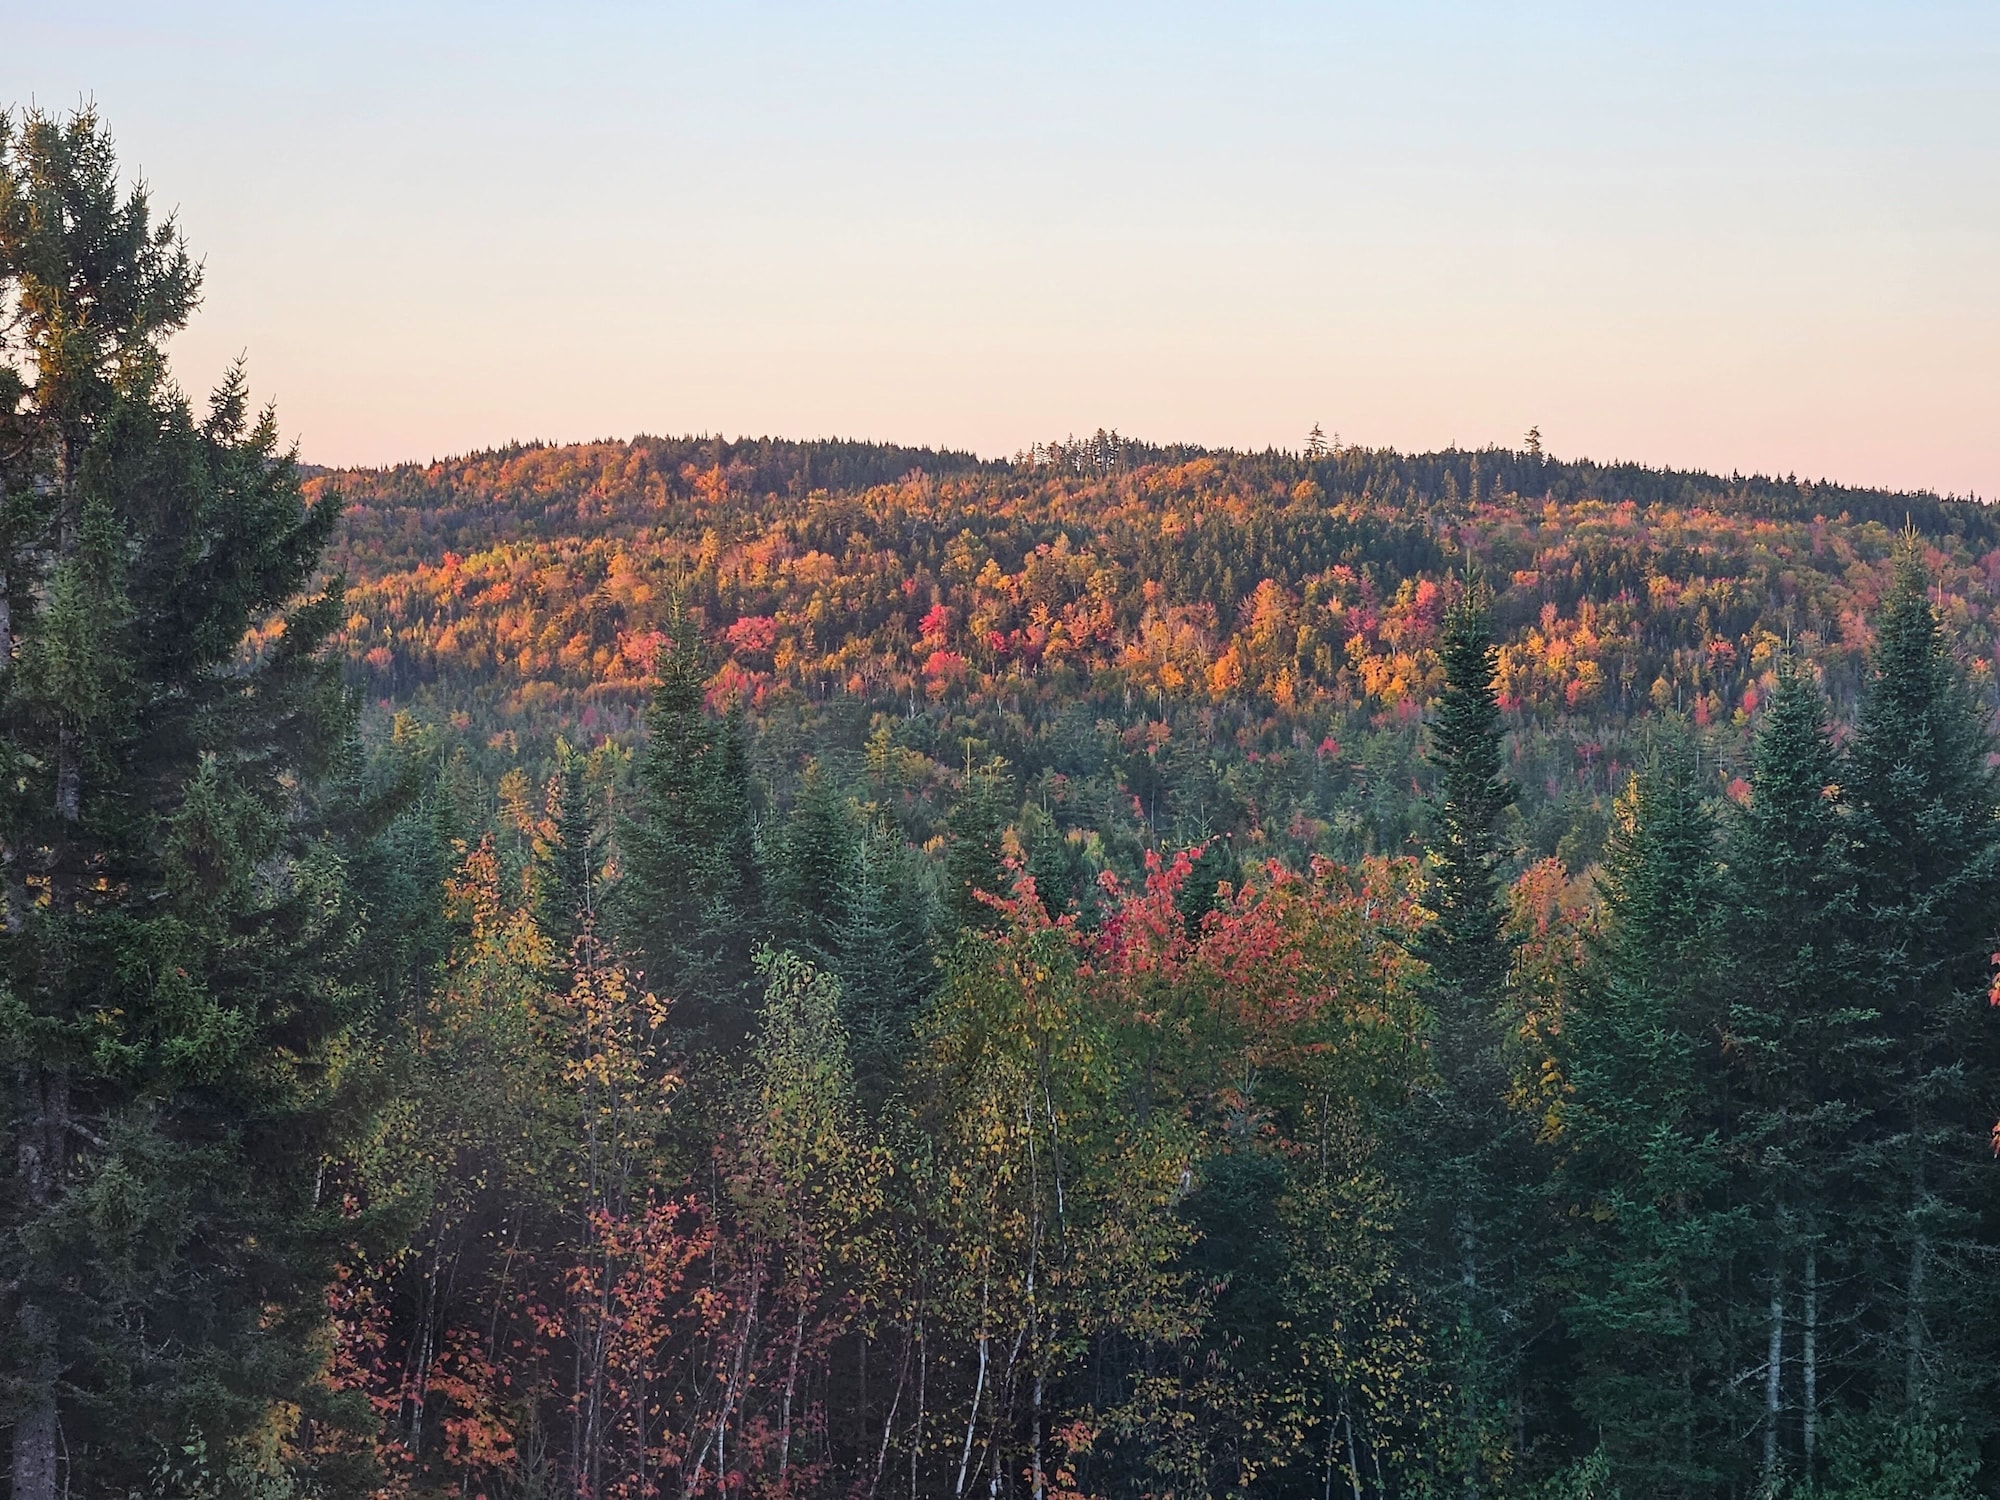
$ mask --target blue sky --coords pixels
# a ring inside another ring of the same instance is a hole
[[[121,5],[78,2],[0,18],[0,100],[64,108],[89,95],[208,265],[207,307],[176,349],[185,380],[202,385],[238,350],[311,459],[374,463],[505,442],[665,431],[858,435],[1004,451],[1099,424],[1158,439],[1295,446],[1314,422],[1368,445],[1511,442],[1538,423],[1554,452],[2000,494],[2000,7],[1993,4],[1477,5]]]

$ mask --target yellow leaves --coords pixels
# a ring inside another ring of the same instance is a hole
[[[1218,699],[1230,696],[1242,685],[1244,678],[1243,661],[1241,653],[1234,648],[1222,654],[1210,667],[1207,674],[1210,694]]]
[[[1373,654],[1365,637],[1357,634],[1349,638],[1346,647],[1347,658],[1366,695],[1388,708],[1422,693],[1425,673],[1416,657],[1407,653]]]

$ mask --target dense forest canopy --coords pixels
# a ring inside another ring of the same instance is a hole
[[[27,113],[0,126],[0,1027],[12,1175],[0,1227],[0,1405],[15,1500],[859,1496],[1895,1500],[2000,1494],[2000,1012],[2000,760],[1993,735],[2000,530],[1976,501],[1559,461],[1540,448],[1403,455],[1310,439],[1298,454],[1160,448],[1101,432],[996,460],[880,444],[691,438],[520,448],[377,472],[307,471],[234,369],[199,403],[168,379],[165,345],[198,304],[200,267],[130,187],[96,117]]]
[[[1982,685],[1992,676],[2000,527],[1983,503],[1806,483],[1562,462],[1533,451],[1232,453],[1156,449],[1102,434],[992,463],[962,455],[856,445],[696,438],[512,449],[420,467],[315,476],[308,490],[342,494],[346,515],[333,553],[351,581],[345,642],[372,700],[447,728],[491,780],[517,759],[542,776],[555,739],[632,747],[667,613],[688,610],[717,668],[710,696],[748,712],[764,787],[785,803],[808,756],[851,764],[882,736],[912,784],[911,833],[935,832],[967,756],[996,757],[1064,823],[1120,841],[1127,875],[1141,844],[1227,833],[1293,856],[1407,850],[1417,822],[1410,781],[1424,782],[1417,727],[1441,680],[1437,635],[1452,581],[1471,562],[1491,580],[1511,778],[1522,788],[1515,842],[1583,869],[1602,840],[1612,796],[1645,754],[1664,713],[1687,719],[1736,777],[1747,773],[1750,726],[1784,656],[1810,662],[1843,710],[1855,702],[1899,536],[1913,528],[1955,648]]]

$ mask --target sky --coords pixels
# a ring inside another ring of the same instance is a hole
[[[1532,424],[1554,454],[2000,496],[2000,4],[1966,3],[1238,3],[775,4],[113,3],[0,1],[0,105],[95,106],[206,267],[205,306],[174,348],[183,383],[205,389],[238,353],[308,460],[338,465],[423,460],[503,443],[688,432],[860,437],[1002,453],[1102,426],[1153,441],[1296,449],[1314,424],[1364,446],[1518,445]]]

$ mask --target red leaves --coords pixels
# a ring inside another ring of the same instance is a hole
[[[923,669],[926,676],[934,684],[958,681],[966,675],[969,664],[966,658],[957,652],[940,649],[934,651],[926,658]]]
[[[1106,973],[1128,979],[1141,975],[1177,976],[1191,949],[1178,904],[1179,895],[1192,870],[1195,850],[1182,849],[1165,865],[1156,850],[1145,853],[1146,877],[1141,891],[1130,891],[1107,869],[1098,881],[1108,903],[1115,903],[1102,923],[1091,950],[1092,966]]]
[[[741,617],[724,631],[724,637],[732,648],[739,653],[749,655],[762,655],[771,651],[777,640],[778,628],[776,619],[767,615]]]
[[[1180,904],[1202,848],[1181,849],[1168,861],[1148,851],[1143,886],[1133,890],[1107,871],[1098,880],[1107,909],[1095,934],[1081,933],[1069,918],[1052,924],[1023,877],[1012,900],[992,902],[1009,918],[1002,940],[1002,965],[1023,960],[1047,928],[1062,927],[1076,952],[1079,976],[1107,1015],[1198,1047],[1230,1077],[1338,1054],[1357,1060],[1381,1044],[1400,1052],[1415,1032],[1409,983],[1418,969],[1404,947],[1424,918],[1415,896],[1417,868],[1408,860],[1370,860],[1352,868],[1317,858],[1303,875],[1274,861],[1257,868],[1242,888],[1220,885],[1215,906],[1192,932]],[[1213,1075],[1201,1088],[1229,1093],[1238,1086]]]

